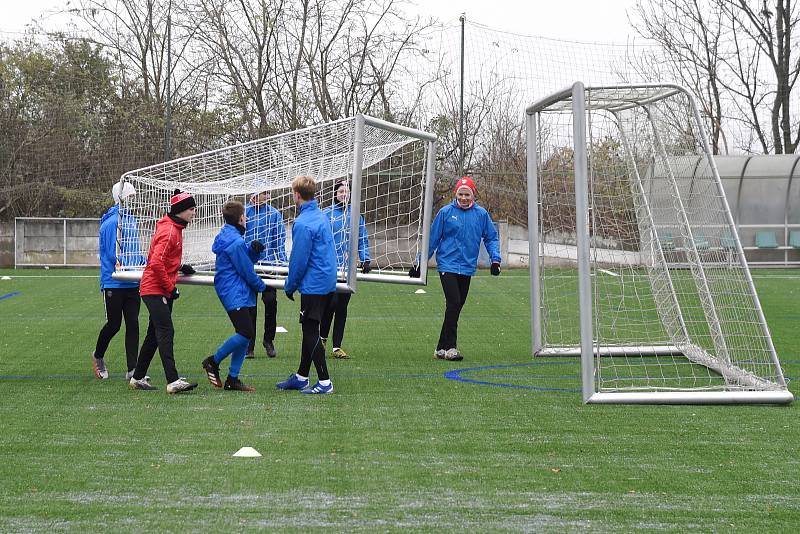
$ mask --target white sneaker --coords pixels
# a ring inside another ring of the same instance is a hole
[[[99,379],[109,379],[109,374],[104,362],[104,358],[96,358],[93,351],[92,356],[93,368],[95,376]]]
[[[128,381],[133,377],[135,370],[129,370],[131,371],[127,371],[125,375],[125,380]],[[146,376],[145,378],[147,378]]]
[[[444,349],[438,349],[434,351],[434,358],[441,359],[445,359],[446,353],[447,351]]]
[[[167,393],[171,394],[175,394],[183,392],[189,391],[197,387],[198,383],[190,383],[185,380],[185,378],[179,378],[179,379],[167,385],[166,388]]]
[[[137,380],[131,376],[128,383],[130,388],[136,390],[144,390],[148,391],[157,389],[149,382],[150,376],[145,376],[142,380]]]
[[[444,358],[449,361],[459,361],[463,360],[463,357],[459,351],[455,348],[451,348],[446,351]]]

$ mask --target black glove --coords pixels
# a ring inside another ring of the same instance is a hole
[[[285,292],[285,293],[288,299],[293,301],[295,300],[293,294],[294,296],[294,292],[286,291]]]
[[[196,273],[196,271],[191,265],[187,264],[182,264],[179,269],[180,272],[185,275],[192,275]]]
[[[260,241],[256,239],[256,240],[252,241],[250,245],[251,249],[257,254],[258,254],[262,253],[265,249],[265,247]]]
[[[179,297],[180,299],[180,293],[177,287],[175,287],[172,291],[170,297],[173,301],[178,299]]]
[[[365,260],[367,261],[362,262],[361,266],[362,272],[363,274],[367,274],[371,271],[370,260]]]
[[[412,278],[420,278],[421,274],[420,267],[416,265],[410,268],[408,272],[408,276]]]
[[[500,275],[501,270],[500,269],[500,263],[494,261],[491,265],[490,269],[491,275],[496,276]]]

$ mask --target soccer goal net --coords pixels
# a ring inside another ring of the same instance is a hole
[[[191,283],[211,283],[214,266],[213,240],[224,223],[221,212],[224,203],[233,198],[247,205],[261,202],[267,192],[267,202],[281,217],[252,217],[248,225],[284,225],[279,230],[273,227],[261,229],[264,235],[285,236],[285,256],[269,248],[277,243],[267,243],[267,256],[255,266],[270,285],[281,288],[288,268],[287,258],[291,250],[291,229],[296,213],[291,187],[292,180],[298,175],[310,175],[317,180],[317,201],[331,221],[338,250],[340,289],[355,290],[356,279],[403,283],[425,283],[426,262],[421,265],[422,277],[412,279],[407,276],[409,268],[427,254],[428,231],[430,226],[434,175],[435,135],[361,115],[354,117],[174,160],[125,173],[120,179],[135,186],[136,194],[125,201],[124,208],[130,216],[119,219],[137,228],[120,228],[120,251],[135,249],[124,239],[138,239],[145,258],[158,219],[168,211],[170,197],[176,188],[192,194],[197,202],[196,216],[183,233],[183,261],[197,267],[201,274],[182,280]],[[116,278],[135,278],[144,269],[144,265],[122,259],[128,273],[115,273]],[[348,180],[350,193],[345,199],[339,198],[334,212],[335,184],[342,179]],[[364,275],[358,268],[367,257],[372,271]],[[262,194],[262,200],[254,199],[255,194]]]
[[[659,403],[788,403],[793,399],[786,385],[693,99],[682,87],[664,85],[588,87],[578,83],[527,108],[529,219],[531,259],[531,291],[533,349],[537,355],[581,355],[583,389],[584,402]]]

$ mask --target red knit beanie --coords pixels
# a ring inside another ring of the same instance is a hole
[[[457,194],[458,190],[462,188],[467,188],[471,190],[473,195],[476,195],[477,193],[476,187],[473,180],[466,176],[464,176],[458,180],[454,188],[454,194]]]

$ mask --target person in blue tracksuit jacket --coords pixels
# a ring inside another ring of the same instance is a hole
[[[294,292],[299,290],[301,295],[300,308],[300,321],[302,329],[301,361],[297,372],[290,375],[288,379],[275,385],[281,390],[300,390],[308,394],[325,394],[334,392],[327,367],[324,348],[320,335],[320,323],[335,293],[337,278],[337,268],[334,240],[330,224],[321,211],[315,198],[316,182],[311,176],[297,176],[292,183],[292,190],[298,213],[292,228],[292,248],[290,256],[288,274],[283,288],[289,300],[294,300]],[[319,380],[313,387],[308,387],[310,367],[313,361]]]
[[[469,177],[461,177],[454,188],[455,199],[438,212],[432,224],[430,233],[429,258],[435,253],[439,275],[446,301],[446,309],[438,343],[434,356],[440,359],[458,361],[464,358],[457,348],[457,330],[460,313],[467,299],[471,278],[475,274],[481,239],[491,259],[491,274],[495,276],[500,275],[500,264],[501,260],[498,234],[489,214],[485,209],[475,203],[476,186]]]
[[[258,257],[258,261],[271,265],[287,265],[287,259],[285,248],[286,232],[283,218],[280,212],[269,204],[270,196],[269,191],[262,191],[251,196],[250,201],[245,210],[247,221],[245,236],[245,242],[248,246],[257,239],[265,248]],[[277,324],[277,306],[276,289],[269,287],[261,294],[265,309],[262,345],[265,349],[268,357],[273,357],[277,355],[274,343]],[[252,317],[254,335],[249,344],[246,357],[254,358],[255,337],[257,318],[257,304],[256,312]]]
[[[334,198],[333,205],[325,209],[323,213],[330,223],[332,228],[338,269],[343,271],[350,253],[350,218],[351,214],[348,204],[350,192],[348,179],[340,179],[334,183]],[[351,297],[351,293],[336,293],[332,303],[321,324],[321,335],[324,343],[326,342],[330,331],[331,323],[333,323],[332,354],[335,358],[346,359],[350,357],[342,348],[342,344],[346,322],[348,305]],[[364,218],[360,215],[358,238],[358,254],[359,266],[364,274],[369,273],[371,269],[371,261],[369,253],[369,243]]]
[[[112,194],[115,204],[101,218],[99,237],[100,275],[100,288],[103,294],[105,308],[106,322],[100,331],[92,357],[92,362],[95,376],[100,379],[107,379],[109,375],[104,358],[109,344],[120,328],[124,317],[126,329],[125,342],[128,380],[136,366],[139,338],[138,316],[140,307],[139,283],[113,280],[112,275],[119,266],[144,265],[146,261],[141,254],[137,219],[123,208],[126,203],[136,192],[132,183],[115,184],[112,189]]]
[[[222,213],[225,224],[216,237],[212,246],[212,251],[216,256],[214,283],[216,292],[236,331],[217,350],[214,354],[203,360],[202,365],[212,386],[228,390],[252,392],[256,390],[242,383],[239,376],[250,340],[254,337],[254,317],[256,306],[256,293],[263,293],[267,287],[254,270],[254,263],[264,250],[264,245],[255,239],[249,246],[245,243],[246,217],[243,203],[236,201],[228,201],[223,206]],[[223,385],[219,372],[219,364],[230,354],[231,358],[228,377]]]

